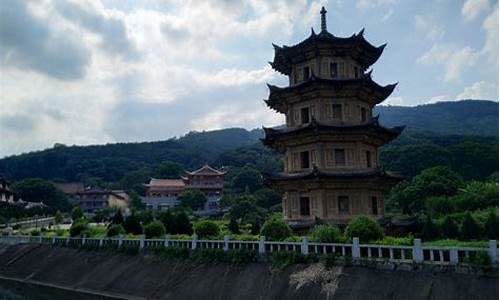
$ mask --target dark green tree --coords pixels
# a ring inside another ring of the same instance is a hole
[[[443,238],[450,239],[458,238],[459,230],[457,225],[450,216],[446,216],[441,227],[441,234]]]
[[[25,201],[32,202],[42,202],[46,205],[54,209],[62,211],[67,211],[71,208],[67,198],[62,191],[58,189],[49,181],[38,178],[29,178],[14,183],[11,187],[12,191],[19,197]]]
[[[141,224],[138,218],[133,213],[125,219],[124,226],[125,231],[132,234],[139,235],[143,233],[143,229]]]
[[[239,226],[237,220],[234,218],[230,218],[230,223],[229,221],[228,227],[229,231],[234,234],[240,234],[241,232],[239,228]]]
[[[181,211],[175,214],[175,232],[171,233],[178,234],[192,234],[193,232],[192,225],[190,221],[188,216],[185,211]]]
[[[268,209],[275,205],[280,204],[281,204],[282,200],[281,195],[276,192],[275,191],[268,188],[264,188],[259,190],[258,190],[253,194],[256,200],[256,205],[264,208]]]
[[[263,184],[263,178],[261,174],[258,170],[248,167],[244,167],[235,175],[231,182],[231,186],[234,193],[242,193],[248,191],[252,193],[262,188]]]
[[[156,178],[169,179],[178,179],[184,171],[182,166],[179,164],[175,162],[169,161],[164,161],[157,166],[154,172],[154,177]]]
[[[79,206],[75,206],[71,211],[71,217],[73,221],[74,222],[80,219],[83,219],[84,217],[83,211]]]
[[[472,216],[470,212],[467,212],[464,217],[463,222],[461,228],[460,235],[461,239],[466,240],[472,240],[476,239],[482,235],[481,229],[477,222],[476,221]]]
[[[119,224],[123,225],[124,221],[123,216],[120,209],[117,209],[112,219],[111,224]]]
[[[63,222],[63,217],[62,213],[58,210],[57,210],[55,215],[54,216],[54,220],[55,224],[59,224]]]
[[[498,215],[497,215],[492,212],[490,212],[487,218],[484,226],[486,239],[487,238],[491,240],[498,240],[499,238],[499,224]]]
[[[130,208],[133,210],[141,210],[145,208],[144,202],[143,204],[140,197],[136,192],[133,191],[129,193],[130,201]]]
[[[180,202],[182,207],[186,207],[191,209],[194,211],[203,208],[203,207],[207,200],[206,196],[201,192],[198,190],[186,190],[179,195],[178,199]]]
[[[422,238],[427,241],[438,239],[440,234],[438,225],[428,216],[427,216],[422,229]]]

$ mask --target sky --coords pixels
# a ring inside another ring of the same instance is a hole
[[[262,100],[268,97],[267,83],[284,86],[287,78],[272,70],[268,63],[275,54],[271,43],[293,45],[308,37],[312,27],[319,33],[320,8],[326,6],[328,31],[337,36],[349,36],[365,28],[365,38],[375,46],[388,43],[379,61],[372,66],[374,80],[382,85],[399,82],[398,86],[384,104],[412,106],[446,100],[473,99],[498,100],[498,2],[493,0],[272,0],[107,0],[83,1],[42,0],[32,1],[4,0],[0,2],[0,157],[53,147],[55,143],[78,145],[164,140],[193,130],[200,131],[231,127],[255,128],[283,124],[284,117],[267,108]]]

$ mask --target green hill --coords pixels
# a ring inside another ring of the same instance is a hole
[[[162,161],[175,161],[188,170],[197,168],[206,162],[218,166],[234,166],[239,167],[249,164],[266,173],[272,173],[280,168],[279,158],[270,150],[263,147],[258,140],[264,135],[261,129],[247,130],[239,128],[229,128],[220,130],[201,132],[191,132],[179,138],[174,138],[164,141],[132,143],[121,143],[87,146],[70,146],[58,145],[50,149],[12,156],[0,159],[0,173],[12,180],[34,177],[70,181],[97,178],[109,183],[121,182],[126,175],[141,170],[143,177]],[[462,150],[467,149],[467,166],[474,163],[471,150],[484,162],[482,176],[486,176],[497,170],[498,155],[495,151],[498,147],[498,103],[490,101],[459,101],[457,102],[445,102],[414,107],[401,107],[389,106],[376,108],[376,113],[380,113],[380,121],[387,126],[406,124],[407,128],[401,137],[389,145],[383,147],[381,154],[382,163],[391,169],[405,173],[410,176],[422,167],[416,166],[409,169],[407,164],[411,164],[410,153],[424,162],[417,164],[424,166],[440,163],[451,164],[459,167],[464,154]],[[465,143],[466,147],[452,148]],[[459,152],[463,154],[451,157]],[[480,151],[488,151],[481,155]]]
[[[445,134],[483,135],[490,136],[498,136],[498,119],[499,107],[498,102],[479,100],[464,100],[460,101],[440,102],[432,104],[421,105],[414,107],[392,106],[379,106],[375,108],[374,114],[380,114],[380,121],[383,126],[390,126],[405,125],[410,128],[432,131],[436,133]]]

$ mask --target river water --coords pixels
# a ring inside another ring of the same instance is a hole
[[[89,300],[97,300],[124,299],[126,298],[108,297],[95,295],[82,292],[73,291],[69,291],[52,287],[43,286],[32,284],[1,279],[0,280],[0,300],[78,300],[82,299]]]

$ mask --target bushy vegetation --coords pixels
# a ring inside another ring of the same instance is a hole
[[[124,227],[120,224],[113,224],[108,228],[107,233],[107,237],[114,237],[125,233],[125,231]]]
[[[333,225],[318,225],[313,228],[313,229],[311,233],[311,241],[323,243],[334,243],[343,241],[343,239],[341,233],[337,227]]]
[[[87,230],[89,226],[87,221],[83,219],[79,219],[72,224],[70,228],[70,236],[73,237],[79,236]]]
[[[283,219],[278,216],[273,216],[267,220],[263,225],[261,229],[260,234],[266,237],[266,239],[280,241],[292,236],[292,231]]]
[[[165,227],[162,222],[158,221],[153,221],[144,227],[144,231],[145,237],[149,239],[154,238],[162,238],[165,236],[166,230],[165,232]]]
[[[351,221],[348,225],[345,232],[346,236],[350,238],[357,237],[359,238],[360,242],[365,243],[372,241],[378,240],[383,238],[384,234],[382,227],[375,221],[365,216],[358,216]]]
[[[220,233],[220,229],[218,224],[212,221],[208,220],[203,220],[194,224],[194,231],[198,236],[199,238],[214,237],[218,237]]]

